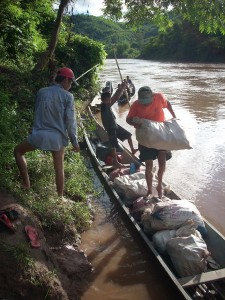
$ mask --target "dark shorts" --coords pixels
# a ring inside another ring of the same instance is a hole
[[[171,151],[161,150],[160,150],[153,148],[149,148],[142,145],[138,144],[138,148],[140,152],[139,159],[140,157],[140,161],[145,162],[143,161],[149,160],[153,160],[157,159],[159,151],[165,151],[166,153],[166,160],[169,160],[172,156],[172,155]]]
[[[118,126],[117,128],[112,130],[108,130],[109,141],[113,147],[117,148],[119,147],[118,140],[124,141],[131,137],[131,133],[129,132],[125,129],[119,125]]]

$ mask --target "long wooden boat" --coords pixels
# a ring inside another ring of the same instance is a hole
[[[127,92],[127,94],[124,93],[118,100],[117,103],[118,101],[118,105],[123,105],[127,103],[129,103],[127,102],[131,100],[130,99],[134,96],[135,92],[135,87],[133,83],[129,85]]]
[[[172,283],[180,295],[180,299],[225,299],[225,237],[213,227],[208,221],[204,219],[206,230],[207,228],[207,235],[204,239],[207,245],[207,249],[210,251],[213,258],[219,265],[219,269],[215,270],[211,269],[206,272],[192,276],[179,278],[174,269],[170,261],[157,251],[151,238],[144,231],[142,226],[134,218],[131,214],[128,206],[126,205],[121,197],[114,187],[109,182],[109,169],[111,168],[98,158],[96,154],[96,149],[99,142],[103,143],[108,140],[107,134],[101,124],[92,113],[93,107],[88,107],[89,112],[96,125],[96,130],[90,134],[86,133],[84,137],[89,151],[97,169],[98,173],[110,194],[111,199],[118,204],[121,209],[125,219],[130,223],[132,228],[141,238],[144,243],[155,257],[169,277]],[[140,164],[138,158],[131,154],[131,152],[122,145],[123,150],[122,163],[130,165],[131,163]],[[173,191],[167,196],[172,199],[182,199]],[[164,182],[163,187],[167,186]]]

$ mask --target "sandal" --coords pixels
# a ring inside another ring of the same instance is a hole
[[[19,215],[19,214],[15,209],[11,208],[5,208],[7,209],[0,210],[0,217],[3,213],[4,214],[12,221],[18,219]]]
[[[2,226],[0,227],[4,229],[2,230],[7,229],[8,229],[12,232],[15,232],[16,230],[14,226],[11,222],[9,218],[8,218],[6,214],[1,214],[0,217],[0,223]]]
[[[28,238],[30,242],[30,244],[32,248],[39,248],[40,246],[39,236],[37,230],[32,226],[29,225],[25,226],[25,231]]]

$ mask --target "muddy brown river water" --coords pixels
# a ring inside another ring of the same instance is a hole
[[[164,179],[182,198],[194,200],[202,215],[209,221],[225,236],[225,229],[225,134],[225,64],[201,64],[165,63],[153,61],[135,60],[118,60],[122,76],[129,75],[136,87],[136,92],[142,85],[149,85],[153,91],[163,92],[171,103],[177,116],[182,122],[193,149],[189,150],[173,151],[173,158],[168,161]],[[153,258],[149,257],[124,225],[115,207],[105,192],[96,203],[97,207],[96,219],[90,230],[82,235],[82,247],[86,252],[93,265],[94,269],[91,279],[92,283],[83,296],[82,300],[112,299],[119,300],[178,299],[168,279]],[[115,88],[120,81],[120,78],[115,60],[107,60],[104,68],[100,73],[100,80],[103,86],[106,80],[112,80]],[[125,120],[129,107],[128,105],[122,107],[115,104],[113,107],[118,123],[134,133],[133,128],[127,124]],[[96,177],[96,185],[102,185]],[[135,136],[132,136],[135,144]]]

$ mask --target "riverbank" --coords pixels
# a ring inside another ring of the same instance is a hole
[[[0,211],[10,207],[19,213],[18,218],[11,222],[15,227],[15,232],[11,232],[9,229],[5,228],[0,232],[0,254],[1,258],[0,279],[0,299],[20,300],[21,299],[26,300],[55,299],[69,299],[73,300],[80,299],[80,295],[84,292],[88,285],[88,279],[92,271],[92,267],[83,251],[80,248],[80,237],[74,226],[71,226],[69,231],[65,232],[43,228],[39,219],[29,210],[20,205],[15,197],[1,190],[0,195]],[[24,229],[26,225],[30,225],[37,230],[40,244],[39,248],[32,248],[30,244]],[[63,205],[67,205],[66,201]]]

